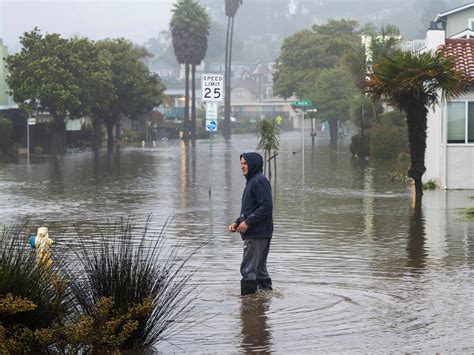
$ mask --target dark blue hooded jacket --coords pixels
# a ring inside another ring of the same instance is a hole
[[[244,221],[249,227],[247,231],[242,234],[242,239],[267,238],[271,238],[273,233],[272,202],[272,197],[271,186],[268,180],[263,174],[263,159],[261,155],[252,151],[251,153],[244,153],[239,157],[244,158],[248,166],[248,173],[246,176],[247,182],[242,197],[242,204],[240,217],[236,221],[237,225]]]

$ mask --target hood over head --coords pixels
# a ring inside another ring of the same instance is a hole
[[[262,172],[263,172],[263,159],[261,155],[259,153],[255,152],[247,152],[249,153],[244,153],[240,155],[240,158],[244,158],[247,163],[248,167],[248,172],[247,176],[245,176],[247,180],[248,180],[257,173]]]

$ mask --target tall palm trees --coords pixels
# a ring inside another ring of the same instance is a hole
[[[179,63],[185,65],[185,106],[183,136],[183,140],[195,139],[196,135],[195,94],[195,75],[196,65],[199,65],[204,58],[207,50],[207,40],[209,33],[209,18],[204,8],[196,2],[192,0],[180,0],[174,5],[173,14],[170,24],[173,46],[175,54]],[[189,79],[190,69],[192,76],[192,119],[190,123],[189,119]]]
[[[427,117],[428,109],[438,103],[441,99],[446,100],[458,96],[466,90],[466,82],[463,73],[455,69],[454,58],[446,58],[441,51],[434,53],[424,53],[420,55],[398,51],[390,56],[384,56],[375,64],[366,84],[367,93],[375,99],[385,98],[389,104],[407,113],[407,119],[411,164],[408,174],[415,182],[416,196],[418,202],[422,195],[422,176],[426,170],[424,163],[425,159],[426,141]]]
[[[230,87],[231,89],[231,72],[232,50],[233,33],[234,23],[234,18],[237,11],[239,7],[243,4],[243,0],[225,0],[225,13],[228,18],[226,38],[225,68],[225,106],[224,117],[225,115],[224,124],[224,137],[229,138],[231,134],[230,120],[231,98]]]

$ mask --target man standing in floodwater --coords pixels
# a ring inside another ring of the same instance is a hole
[[[241,285],[241,294],[246,295],[255,293],[258,288],[266,290],[272,290],[272,282],[267,269],[267,257],[269,252],[270,244],[273,232],[273,222],[272,213],[273,207],[271,186],[269,181],[263,174],[263,159],[261,155],[255,152],[243,153],[240,157],[240,161],[242,173],[247,181],[242,197],[242,203],[240,217],[227,228],[231,232],[239,232],[244,242],[243,255],[240,271],[242,276]]]

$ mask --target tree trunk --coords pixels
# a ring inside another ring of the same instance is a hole
[[[93,118],[92,120],[93,130],[94,128],[93,136],[93,140],[92,145],[93,151],[97,153],[98,152],[100,147],[101,131],[101,123],[99,119],[97,118]]]
[[[263,171],[265,176],[268,176],[267,171],[267,162],[268,158],[267,156],[267,152],[265,149],[264,154]]]
[[[63,117],[53,117],[54,122],[53,131],[51,145],[51,153],[53,157],[57,158],[59,155],[64,153],[65,149],[64,143],[65,127],[65,122]]]
[[[229,68],[228,64],[229,56],[229,49],[230,27],[230,17],[228,17],[226,36],[225,51],[225,65],[224,72],[225,70],[224,83],[224,119],[223,136],[226,137],[227,135],[227,127],[230,126],[230,113],[228,109],[227,102],[227,97],[229,94],[227,90],[227,86],[229,73]]]
[[[364,132],[364,116],[365,114],[363,104],[361,107],[361,115],[360,140],[360,144],[359,151],[360,159],[363,160],[365,159],[366,152],[365,151]]]
[[[427,120],[427,115],[428,111],[424,105],[407,108],[406,112],[407,114],[407,121],[409,145],[411,161],[411,166],[408,172],[408,176],[414,180],[415,186],[416,198],[420,199],[423,194],[422,187],[422,176],[426,170],[425,163],[426,140]]]
[[[228,20],[227,34],[226,43],[226,58],[227,56],[226,65],[226,69],[225,92],[225,106],[224,133],[224,137],[230,138],[231,134],[231,123],[230,119],[231,113],[231,73],[232,53],[233,31],[234,21],[234,17],[229,17]]]
[[[269,179],[270,181],[272,176],[271,169],[271,151],[269,151],[268,154],[268,173]]]
[[[277,153],[275,151],[274,156],[275,157],[274,160],[275,160],[274,163],[275,180],[276,182],[277,174],[277,162],[276,158],[277,154],[276,156]]]
[[[192,84],[192,88],[191,93],[192,91],[191,114],[191,138],[193,142],[196,140],[196,95],[195,80],[196,64],[192,64],[192,71],[191,76]]]
[[[373,119],[373,122],[376,124],[380,124],[379,119],[376,107],[376,103],[374,102],[372,102]]]
[[[182,139],[186,142],[188,142],[189,138],[189,79],[190,67],[189,63],[185,63],[185,106],[184,115],[183,134]]]
[[[337,146],[338,134],[338,120],[334,119],[331,119],[327,122],[329,123],[330,137],[330,145],[334,147],[335,146]]]
[[[106,123],[107,133],[107,146],[108,154],[112,154],[113,153],[114,145],[114,134],[113,130],[114,126],[113,122],[108,122]]]
[[[114,141],[116,150],[119,151],[120,147],[121,135],[121,121],[120,116],[115,122],[115,139]]]

